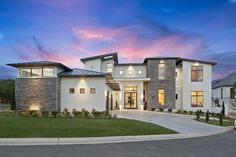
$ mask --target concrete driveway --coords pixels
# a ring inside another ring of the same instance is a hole
[[[207,124],[200,122],[195,121],[193,116],[185,115],[170,113],[166,113],[147,111],[137,111],[133,110],[131,111],[112,111],[112,114],[116,114],[119,118],[123,118],[139,120],[141,121],[148,122],[160,125],[167,128],[174,130],[181,134],[197,134],[199,135],[216,134],[219,132],[221,132],[226,128],[217,126]]]

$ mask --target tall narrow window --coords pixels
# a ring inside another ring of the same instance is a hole
[[[106,66],[107,70],[107,73],[112,73],[113,64],[111,63],[107,63],[107,68]]]
[[[158,92],[158,101],[160,106],[163,106],[165,102],[165,93],[164,89],[159,89]]]
[[[221,99],[223,99],[223,88],[221,88]]]
[[[31,77],[31,69],[21,69],[20,73],[21,77]]]
[[[234,99],[235,94],[234,93],[234,88],[230,88],[230,99]]]
[[[191,107],[203,107],[203,91],[192,91],[191,94]]]
[[[160,63],[158,66],[159,72],[159,79],[161,80],[165,79],[165,64],[164,63]]]
[[[203,66],[201,65],[197,66],[191,66],[191,81],[194,82],[202,82],[203,80]]]

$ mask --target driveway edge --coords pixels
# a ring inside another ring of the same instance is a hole
[[[96,137],[76,138],[0,138],[0,145],[10,146],[19,145],[23,145],[21,146],[28,145],[69,145],[90,144],[101,144],[116,143],[133,142],[144,141],[165,140],[182,139],[189,138],[202,137],[215,135],[227,132],[228,131],[233,129],[233,127],[226,127],[221,131],[216,132],[209,134],[201,134],[203,133],[197,134],[175,134],[155,135],[150,135],[130,136],[122,136],[102,137]]]

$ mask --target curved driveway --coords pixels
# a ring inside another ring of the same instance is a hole
[[[112,114],[116,114],[119,118],[125,118],[138,120],[146,122],[148,122],[160,125],[167,128],[174,130],[181,134],[195,134],[200,136],[201,135],[211,135],[216,134],[225,130],[225,129],[226,128],[217,126],[206,124],[201,122],[195,121],[193,116],[170,113],[155,112],[149,111],[135,111],[131,110],[133,111],[112,111]]]

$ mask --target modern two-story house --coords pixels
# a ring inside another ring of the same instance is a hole
[[[100,111],[107,110],[148,110],[161,108],[166,109],[187,110],[196,111],[197,109],[206,110],[211,109],[212,94],[211,96],[212,66],[216,64],[215,62],[189,59],[178,57],[163,57],[145,58],[142,63],[119,63],[117,52],[107,54],[89,57],[81,59],[85,66],[85,69],[76,68],[72,69],[60,63],[48,61],[17,63],[7,65],[18,68],[18,74],[16,80],[16,110],[63,110],[66,108],[70,111],[74,109],[79,110],[83,108],[87,110],[95,109]]]

